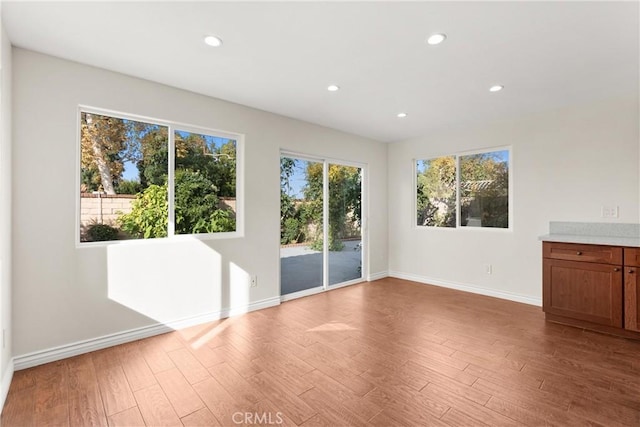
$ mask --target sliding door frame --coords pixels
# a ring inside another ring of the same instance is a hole
[[[369,265],[368,234],[368,217],[369,213],[368,194],[368,169],[367,164],[302,153],[288,150],[280,150],[280,158],[286,157],[308,161],[323,163],[323,270],[323,282],[321,286],[285,295],[282,295],[281,281],[282,277],[282,271],[281,262],[278,263],[278,281],[280,289],[280,298],[282,302],[363,282],[368,276]],[[329,286],[329,249],[327,243],[329,239],[329,164],[359,168],[361,175],[361,274],[360,278],[355,279]],[[278,239],[278,253],[280,259],[280,244]]]

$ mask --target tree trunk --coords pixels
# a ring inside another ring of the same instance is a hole
[[[86,121],[92,149],[100,177],[103,190],[107,194],[112,195],[116,194],[113,184],[110,167],[105,158],[97,133],[94,128],[94,124],[92,115],[86,112]]]

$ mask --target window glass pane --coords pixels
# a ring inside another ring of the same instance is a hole
[[[417,180],[417,226],[450,227],[456,227],[456,156],[446,156],[427,160],[418,160],[416,164]]]
[[[362,181],[360,168],[334,164],[329,164],[328,172],[329,196],[328,208],[329,214],[329,231],[328,235],[329,263],[329,286],[361,278],[362,274],[362,255],[361,206],[362,196],[361,191]]]
[[[236,231],[236,140],[183,131],[175,131],[175,176],[174,180],[175,224],[175,234],[191,234],[229,232]]]
[[[323,189],[323,163],[283,156],[280,160],[280,179],[281,191],[280,195],[281,215],[281,247],[280,251],[281,265],[281,294],[285,295],[323,286]]]
[[[164,126],[91,113],[81,112],[81,136],[80,237],[82,242],[163,237],[167,236],[168,205],[167,191],[168,161],[168,129]]]
[[[460,221],[462,226],[508,228],[509,224],[509,150],[502,150],[477,154],[460,156]]]

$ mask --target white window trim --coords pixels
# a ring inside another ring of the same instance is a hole
[[[511,145],[508,146],[499,146],[444,154],[421,156],[413,159],[413,193],[413,201],[412,228],[419,230],[447,230],[451,231],[456,230],[463,230],[473,232],[478,231],[485,232],[509,233],[514,231],[513,198],[513,149]],[[508,181],[509,185],[508,198],[508,206],[509,224],[507,228],[489,227],[476,227],[462,226],[460,218],[460,157],[470,155],[494,152],[495,151],[507,151],[509,168],[508,171]],[[450,227],[425,226],[417,224],[417,162],[419,161],[436,159],[442,157],[451,157],[455,157],[456,171],[456,227]]]
[[[75,195],[76,204],[75,213],[75,240],[76,248],[84,248],[101,247],[113,245],[150,244],[169,241],[202,240],[200,241],[231,239],[244,237],[245,223],[244,194],[244,147],[245,135],[238,133],[138,115],[84,105],[79,105],[77,109],[76,138],[76,161],[75,174],[76,178]],[[80,242],[81,199],[79,189],[81,185],[81,118],[82,112],[108,116],[126,120],[138,121],[167,127],[169,140],[168,155],[168,196],[169,212],[167,236],[162,238],[120,240],[96,242]],[[174,178],[175,174],[175,131],[183,131],[236,140],[236,230],[231,232],[192,234],[175,234]]]

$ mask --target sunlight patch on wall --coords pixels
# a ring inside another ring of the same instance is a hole
[[[176,242],[161,241],[111,245],[107,248],[108,294],[109,298],[158,322],[165,323],[207,313],[219,312],[223,306],[221,296],[222,282],[221,259],[220,254],[201,241],[195,239]]]

